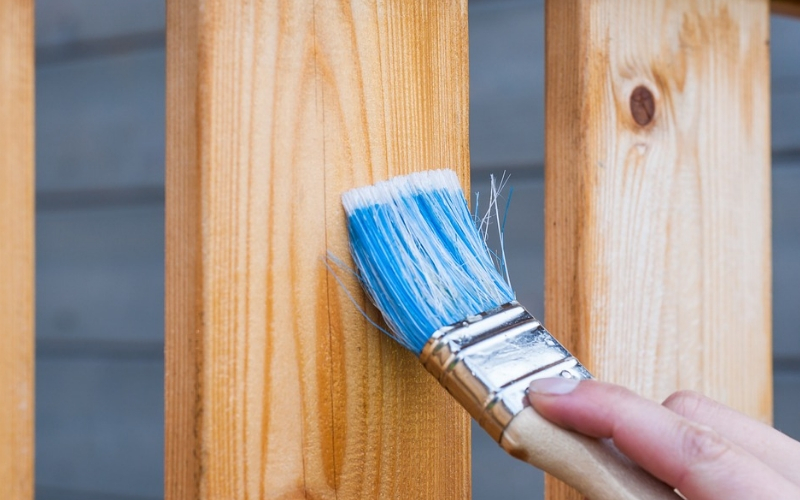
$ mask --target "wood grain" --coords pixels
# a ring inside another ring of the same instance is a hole
[[[33,2],[29,0],[0,0],[0,219],[0,352],[0,498],[11,500],[29,500],[33,498],[34,419],[34,97]]]
[[[340,196],[342,190],[413,170],[449,166],[468,181],[468,115],[467,8],[464,0],[263,3],[183,0],[167,3],[167,141],[166,498],[465,498],[470,494],[468,417],[423,370],[417,360],[369,326],[322,263],[327,249],[342,257],[348,255]],[[352,280],[343,280],[361,305],[365,301]]]
[[[771,357],[769,59],[769,5],[767,1],[641,1],[595,2],[572,0],[546,3],[546,243],[546,323],[600,379],[623,384],[651,398],[662,399],[677,389],[695,389],[764,421],[770,421],[772,408]],[[630,95],[641,84],[654,94],[655,111],[651,122],[641,126],[631,115]],[[580,498],[548,477],[548,499]]]

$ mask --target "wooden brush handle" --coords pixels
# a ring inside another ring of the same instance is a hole
[[[673,489],[644,471],[619,452],[610,441],[594,439],[559,427],[543,418],[530,407],[526,408],[516,415],[504,431],[500,444],[511,455],[544,470],[573,487],[592,500],[677,500],[681,498]]]

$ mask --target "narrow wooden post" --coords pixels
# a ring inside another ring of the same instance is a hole
[[[770,244],[769,1],[622,1],[550,0],[546,7],[546,320],[550,329],[565,340],[601,379],[617,382],[658,400],[678,389],[695,389],[762,420],[771,420],[771,279]],[[547,481],[548,499],[581,498],[554,480]]]
[[[168,3],[167,144],[166,493],[168,499],[304,498],[464,498],[470,494],[468,417],[423,370],[416,359],[377,332],[358,313],[322,262],[327,249],[344,258],[348,255],[340,195],[344,189],[414,170],[450,166],[468,180],[468,106],[467,11],[466,0],[253,3],[241,0],[176,0]],[[363,306],[364,299],[350,278],[345,282]]]
[[[34,75],[33,0],[0,0],[0,498],[11,500],[29,500],[33,498],[34,423],[34,154]]]

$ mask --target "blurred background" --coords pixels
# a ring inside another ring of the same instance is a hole
[[[165,11],[164,0],[36,0],[37,236],[36,495],[38,500],[151,500],[163,497],[163,372]],[[506,252],[520,301],[541,317],[543,310],[543,147],[544,34],[543,2],[532,0],[474,0],[469,3],[472,191],[487,191],[489,173],[509,172],[515,190],[507,228]],[[789,435],[800,439],[800,125],[800,20],[772,17],[773,216],[775,425]],[[542,474],[506,456],[477,426],[473,435],[473,498],[542,499]]]

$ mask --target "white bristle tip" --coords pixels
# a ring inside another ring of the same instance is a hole
[[[359,208],[386,203],[392,200],[409,196],[422,192],[442,189],[456,191],[462,189],[457,176],[453,170],[445,169],[418,172],[397,177],[368,186],[352,189],[342,194],[342,201],[345,211],[349,215]]]

